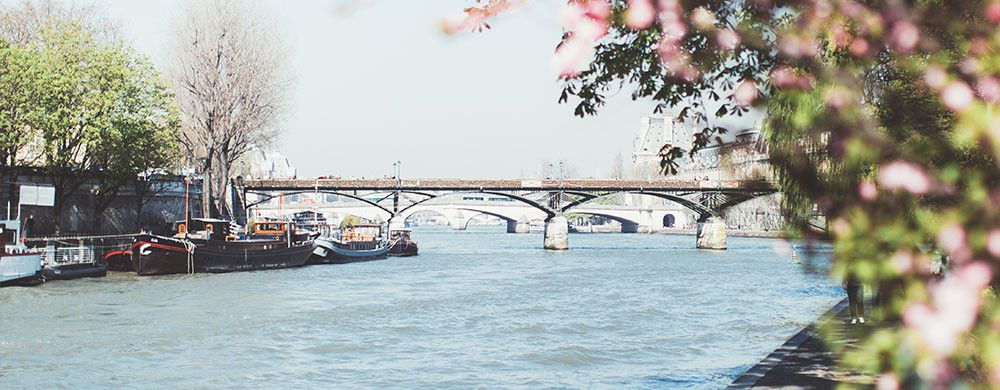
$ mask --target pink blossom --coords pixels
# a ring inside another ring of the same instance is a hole
[[[826,92],[825,97],[826,104],[835,109],[840,109],[846,106],[850,102],[851,96],[850,92],[845,89],[845,88],[839,87],[830,89]]]
[[[743,106],[750,106],[758,96],[758,91],[756,83],[750,79],[745,79],[736,87],[733,93],[733,98],[738,105]]]
[[[838,236],[843,237],[850,233],[851,229],[850,223],[845,220],[841,218],[837,218],[832,225],[832,229],[834,233]]]
[[[799,38],[793,35],[787,35],[789,36],[782,37],[779,42],[779,48],[782,53],[788,57],[792,58],[796,58],[801,57],[801,53],[799,51],[800,46],[798,43]]]
[[[975,289],[980,290],[987,286],[992,281],[992,268],[985,262],[981,261],[977,261],[961,267],[961,268],[958,272],[958,277]]]
[[[957,261],[966,261],[971,253],[967,245],[967,236],[965,231],[960,225],[954,224],[950,224],[941,228],[938,233],[937,240],[939,245],[951,256]]]
[[[1000,98],[1000,83],[995,77],[982,77],[977,81],[976,86],[977,91],[984,101],[995,102]]]
[[[655,18],[655,10],[652,3],[652,0],[629,0],[625,20],[627,25],[631,28],[638,30],[646,29],[651,26]]]
[[[877,384],[877,390],[899,390],[899,381],[897,377],[894,373],[888,372],[880,375]]]
[[[786,66],[781,66],[772,71],[771,76],[772,84],[780,88],[786,88],[790,87],[794,85],[796,77],[792,69]]]
[[[891,263],[899,274],[906,274],[912,271],[914,263],[914,257],[912,253],[908,251],[897,251],[891,259]]]
[[[913,50],[919,41],[920,33],[917,27],[911,22],[903,20],[896,23],[891,30],[891,35],[892,41],[896,48],[897,49],[905,53]]]
[[[444,33],[450,35],[455,34],[461,31],[474,29],[484,24],[485,22],[485,16],[479,13],[472,14],[462,13],[453,13],[444,18],[441,22],[441,27]]]
[[[970,54],[976,56],[980,56],[986,53],[989,49],[989,44],[984,38],[980,37],[974,37],[970,42]]]
[[[920,167],[912,163],[901,161],[895,161],[884,165],[879,169],[878,180],[880,185],[891,190],[898,189],[902,189],[914,195],[922,195],[927,193],[930,189],[930,179],[925,171]]]
[[[924,304],[912,304],[904,311],[903,320],[905,325],[910,328],[917,330],[922,342],[926,346],[937,356],[945,356],[953,352],[957,345],[957,332],[947,319],[934,311],[928,306]]]
[[[947,75],[941,67],[937,66],[929,66],[924,73],[924,82],[931,88],[938,90],[942,89],[946,85],[947,79]]]
[[[779,88],[786,89],[799,89],[803,90],[812,88],[815,80],[811,75],[799,75],[791,68],[787,66],[780,66],[771,72],[770,78],[773,85]]]
[[[987,239],[987,243],[986,247],[988,252],[995,258],[1000,259],[1000,229],[994,229],[989,232]]]
[[[956,112],[960,112],[964,111],[970,107],[974,98],[971,88],[965,83],[961,81],[954,81],[947,85],[941,93],[941,98],[945,106]]]
[[[715,24],[717,21],[715,15],[710,11],[704,7],[697,7],[691,12],[690,17],[691,22],[694,27],[701,30],[708,30],[714,28]]]
[[[843,24],[835,24],[831,29],[830,34],[831,38],[835,45],[839,48],[844,48],[848,46],[851,39],[850,35]]]
[[[594,44],[598,39],[607,34],[609,26],[608,18],[611,11],[609,3],[605,0],[590,0],[578,2],[570,2],[563,8],[561,16],[563,26],[570,32],[565,40],[560,44],[552,61],[553,66],[561,77],[569,77],[576,73],[576,67],[592,53]]]
[[[986,6],[985,11],[987,18],[991,21],[995,23],[1000,23],[1000,2],[992,1]]]
[[[852,54],[857,57],[862,57],[867,55],[869,50],[869,45],[868,41],[862,38],[854,39],[849,48]]]
[[[721,49],[726,50],[732,50],[736,49],[739,45],[741,41],[740,35],[735,31],[731,29],[722,29],[716,33],[716,42]]]
[[[877,196],[877,188],[875,184],[869,181],[865,181],[860,183],[858,189],[859,194],[864,200],[869,201],[874,200]]]
[[[810,57],[815,55],[817,50],[815,42],[805,38],[793,35],[789,35],[784,37],[783,37],[779,43],[779,50],[788,57],[795,59],[803,57]]]
[[[976,73],[979,69],[979,65],[975,59],[966,57],[958,63],[958,67],[961,72],[967,75],[971,75]]]

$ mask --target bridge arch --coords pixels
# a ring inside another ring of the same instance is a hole
[[[571,202],[561,209],[564,212],[569,212],[576,207],[594,200],[605,198],[609,196],[620,194],[630,194],[651,196],[671,201],[696,213],[701,218],[706,217],[714,213],[707,207],[696,202],[677,195],[665,193],[642,191],[623,191],[621,192],[615,192],[589,198],[585,198]],[[574,210],[574,213],[579,212]]]
[[[438,195],[415,202],[400,210],[397,215],[406,215],[407,211],[421,205],[428,201],[454,195],[475,194],[484,194],[500,196],[510,198],[519,201],[543,212],[550,218],[556,215],[557,213],[545,206],[523,196],[496,191],[457,191]]]
[[[313,190],[301,190],[303,191],[283,192],[279,194],[274,194],[255,192],[249,192],[252,194],[264,197],[264,198],[253,203],[250,203],[245,206],[245,209],[249,209],[283,195],[313,194],[316,193],[331,194],[345,197],[360,201],[369,205],[377,208],[387,213],[391,216],[393,212],[386,208],[359,195],[355,195],[338,191],[322,190],[317,191]]]

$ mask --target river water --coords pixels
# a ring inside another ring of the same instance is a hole
[[[696,251],[693,237],[634,234],[571,234],[569,252],[545,252],[540,234],[505,234],[502,227],[472,227],[466,231],[419,227],[413,234],[422,247],[420,257],[247,273],[160,277],[143,277],[114,273],[107,278],[48,283],[40,287],[0,289],[0,384],[5,388],[346,388],[526,387],[531,388],[722,388],[843,297],[843,290],[821,273],[811,273],[774,252],[771,239],[729,238],[729,251]]]

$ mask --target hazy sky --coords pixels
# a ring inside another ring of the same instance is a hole
[[[617,153],[621,152],[627,165],[630,160],[631,142],[638,130],[639,116],[653,112],[651,102],[631,102],[628,89],[620,92],[598,116],[581,119],[573,116],[573,105],[556,103],[561,88],[548,64],[561,32],[557,17],[561,1],[537,1],[526,9],[494,21],[492,30],[455,37],[444,36],[437,24],[442,17],[472,4],[472,0],[289,0],[258,2],[289,45],[289,69],[295,80],[278,150],[289,158],[301,177],[328,175],[373,177],[390,174],[395,160],[403,161],[403,177],[432,177],[493,178],[535,176],[542,160],[566,160],[583,176],[607,176]],[[105,6],[111,17],[121,22],[126,39],[160,65],[166,62],[172,25],[183,8],[197,0],[92,0]],[[344,4],[355,4],[353,11],[344,12]]]

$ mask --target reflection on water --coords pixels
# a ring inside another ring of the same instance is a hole
[[[288,387],[545,387],[722,388],[842,297],[842,289],[822,275],[808,274],[773,252],[771,239],[730,238],[728,251],[696,251],[693,236],[572,234],[569,252],[541,251],[541,235],[512,235],[491,227],[458,232],[437,228],[418,228],[413,235],[421,244],[421,256],[363,263],[232,274],[155,277],[114,274],[107,278],[51,283],[35,288],[0,288],[0,380],[6,388],[73,387]]]

